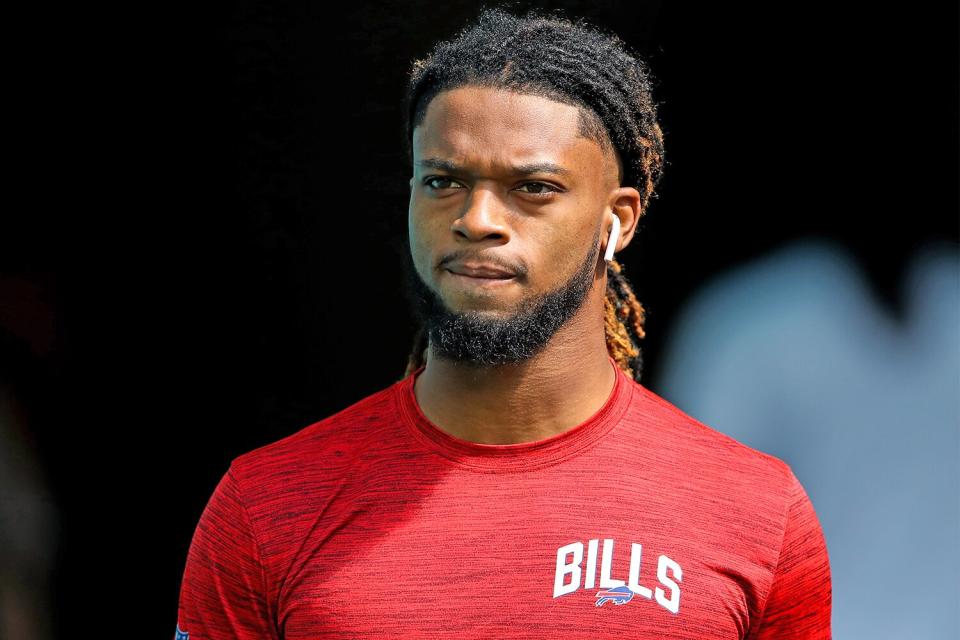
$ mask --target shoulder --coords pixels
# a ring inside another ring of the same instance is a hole
[[[396,434],[396,430],[401,427],[397,414],[395,399],[397,382],[368,395],[348,406],[287,436],[244,453],[233,459],[229,470],[240,486],[251,491],[258,489],[262,491],[293,483],[299,478],[314,477],[329,477],[336,474],[361,451]]]
[[[789,464],[780,458],[749,446],[688,414],[666,399],[638,382],[634,382],[635,390],[629,416],[634,420],[644,423],[665,455],[673,457],[681,467],[705,480],[735,484],[739,483],[763,488],[788,500],[794,491],[795,478]]]

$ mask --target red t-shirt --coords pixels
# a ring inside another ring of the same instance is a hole
[[[561,434],[535,442],[501,445],[473,443],[449,435],[427,420],[417,404],[412,384],[423,368],[327,418],[232,460],[199,519],[187,556],[179,600],[177,637],[183,640],[270,639],[296,640],[320,637],[476,638],[827,639],[831,637],[831,573],[821,526],[805,490],[786,462],[751,448],[699,422],[623,373],[610,359],[618,375],[609,399],[590,419]]]

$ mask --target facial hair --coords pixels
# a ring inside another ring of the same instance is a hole
[[[582,306],[592,286],[600,249],[598,244],[601,227],[598,227],[586,257],[577,270],[557,289],[523,301],[511,316],[505,318],[489,316],[474,310],[455,312],[448,308],[433,289],[425,283],[407,256],[405,263],[405,292],[415,317],[428,332],[431,356],[454,361],[469,367],[493,367],[522,362],[534,356],[544,348],[553,336]]]

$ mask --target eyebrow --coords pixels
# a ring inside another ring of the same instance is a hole
[[[511,173],[526,175],[538,173],[546,173],[564,176],[568,176],[572,173],[569,169],[550,162],[534,162],[510,167]],[[447,171],[451,173],[464,173],[466,169],[448,160],[431,156],[416,163],[419,167],[430,168]]]

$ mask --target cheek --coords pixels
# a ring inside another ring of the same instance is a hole
[[[418,271],[428,283],[433,276],[434,263],[439,257],[434,255],[432,248],[436,243],[438,230],[426,222],[422,216],[418,216],[411,212],[408,216],[408,238],[412,260]]]
[[[426,246],[423,240],[423,234],[421,230],[412,224],[408,225],[408,237],[411,256],[413,262],[422,275],[423,271],[423,264],[428,258],[426,254]]]
[[[542,262],[538,262],[552,268],[558,274],[569,274],[582,266],[582,262],[588,251],[588,245],[592,242],[596,229],[586,225],[577,228],[571,225],[564,228],[555,228],[544,239],[542,245]]]

